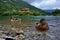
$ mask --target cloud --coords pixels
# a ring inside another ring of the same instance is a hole
[[[53,7],[55,8],[51,8],[54,9],[60,9],[60,7]]]
[[[35,1],[32,3],[30,4],[36,7],[37,7],[41,4],[38,4],[41,2]]]
[[[35,1],[32,3],[31,4],[38,7],[38,6],[43,5],[50,5],[55,3],[57,1],[55,0],[42,0],[41,2]]]
[[[37,1],[37,0],[33,2],[30,4],[38,8],[45,9],[52,9],[57,7],[60,8],[60,4],[59,6],[60,2],[60,0],[47,0]]]

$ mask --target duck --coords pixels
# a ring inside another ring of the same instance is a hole
[[[41,19],[39,23],[36,23],[36,24],[35,28],[39,31],[45,31],[49,30],[49,28],[48,23],[44,20],[46,19]]]

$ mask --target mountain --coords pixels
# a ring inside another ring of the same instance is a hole
[[[54,12],[54,10],[52,9],[50,10],[44,10],[45,12],[50,13]]]
[[[41,14],[45,14],[45,12],[40,9],[37,8],[33,6],[22,0],[0,0],[0,14],[4,13],[5,14],[9,14],[7,13],[11,14],[16,13],[23,8],[29,8],[31,12],[32,10],[34,13],[37,12]]]

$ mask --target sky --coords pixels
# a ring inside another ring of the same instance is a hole
[[[56,9],[56,8],[60,9],[60,0],[25,0],[25,1],[34,6],[41,9],[45,10],[52,9]]]

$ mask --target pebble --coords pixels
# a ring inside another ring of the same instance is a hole
[[[44,37],[44,35],[42,34],[42,32],[38,32],[39,31],[33,30],[33,28],[31,30],[29,30],[30,29],[30,27],[28,27],[26,28],[27,30],[21,30],[20,28],[19,33],[24,33],[19,35],[20,35],[19,37],[18,40],[20,39],[25,39],[25,40],[43,40]],[[60,40],[60,34],[59,34],[60,32],[57,27],[53,30],[54,27],[51,27],[52,29],[49,30],[46,32],[46,36],[45,36],[47,40]],[[15,29],[13,27],[12,30],[16,30],[16,28]],[[55,30],[57,28],[57,30]],[[3,29],[2,29],[3,30]],[[56,33],[57,32],[57,33]],[[23,35],[24,34],[24,35]]]

